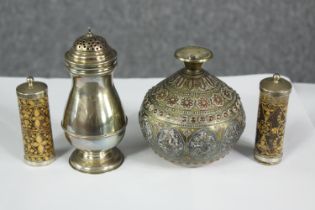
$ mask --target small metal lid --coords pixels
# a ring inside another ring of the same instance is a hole
[[[176,58],[181,61],[191,63],[203,63],[209,60],[213,57],[213,54],[209,49],[197,46],[188,46],[176,50],[175,53],[175,58]]]
[[[117,54],[115,50],[110,47],[105,39],[101,36],[93,34],[90,29],[85,35],[81,36],[75,40],[71,49],[65,53],[65,62],[67,67],[72,74],[77,75],[99,75],[107,73],[110,73],[117,63]]]
[[[18,86],[17,86],[16,90],[18,97],[27,98],[37,98],[41,97],[45,95],[47,90],[47,86],[45,83],[37,81],[34,81],[34,77],[30,76],[28,77],[26,82],[21,84]]]
[[[275,73],[272,77],[264,78],[266,79],[261,80],[260,85],[260,90],[266,92],[273,94],[284,94],[282,95],[289,94],[291,91],[292,87],[291,83],[287,80],[281,77],[279,73]]]
[[[175,58],[179,60],[184,62],[185,67],[184,71],[189,74],[199,74],[203,72],[202,67],[202,65],[213,57],[213,53],[209,49],[197,46],[185,46],[187,47],[180,48],[175,51]]]

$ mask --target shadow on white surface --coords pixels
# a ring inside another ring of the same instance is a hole
[[[23,79],[7,78],[0,80],[0,84],[4,86],[0,91],[6,101],[0,102],[0,160],[1,170],[0,209],[34,209],[43,207],[47,210],[70,208],[81,209],[104,209],[104,206],[110,209],[148,209],[152,210],[171,209],[236,209],[252,210],[254,205],[255,210],[266,209],[266,205],[259,205],[263,199],[263,204],[273,204],[268,206],[269,210],[291,209],[314,210],[315,178],[314,156],[315,146],[314,142],[315,136],[309,136],[314,127],[301,108],[303,107],[293,90],[286,130],[285,145],[284,158],[281,164],[271,167],[256,163],[253,159],[253,154],[256,126],[258,102],[259,82],[265,75],[223,78],[241,94],[247,118],[246,128],[241,138],[230,153],[224,158],[199,168],[186,168],[174,165],[156,155],[144,140],[139,127],[137,113],[146,90],[158,81],[157,79],[117,79],[116,83],[127,114],[130,121],[124,138],[119,147],[126,156],[126,160],[120,168],[111,172],[95,176],[78,172],[72,169],[68,163],[68,159],[73,148],[64,137],[60,124],[67,95],[65,88],[70,86],[70,81],[63,79],[53,79],[45,80],[49,86],[52,123],[55,144],[57,152],[57,160],[49,166],[37,168],[27,166],[21,161],[23,156],[23,147],[15,91],[15,86]],[[12,94],[7,94],[10,89]]]
[[[0,126],[2,131],[1,134],[0,147],[4,149],[6,151],[13,157],[17,159],[22,159],[23,157],[23,141],[21,133],[20,117],[19,119],[18,112],[13,114],[13,110],[6,107],[4,107],[0,105],[0,110],[4,111],[1,113],[0,122]]]
[[[144,140],[144,139],[141,133],[140,128],[138,124],[138,114],[136,113],[131,114],[133,115],[128,114],[128,123],[125,135],[121,143],[121,144],[117,146],[122,149],[125,156],[127,158],[132,155],[140,152],[148,148],[148,146]]]
[[[54,144],[55,148],[56,158],[59,158],[66,154],[68,151],[72,150],[72,147],[64,135],[65,134],[59,134],[55,137],[54,138]]]
[[[242,137],[240,139],[233,148],[233,150],[234,150],[239,153],[248,158],[249,159],[254,161],[253,154],[254,149],[254,145],[250,143],[249,144],[250,140],[248,139],[246,139]]]
[[[142,139],[138,138],[132,138],[130,136],[123,140],[127,141],[126,142],[122,148],[123,148],[124,155],[127,157],[132,156],[132,155],[140,152],[146,149],[149,149],[147,144]]]
[[[291,154],[296,152],[300,147],[308,141],[306,140],[310,140],[314,134],[314,132],[313,131],[308,129],[304,129],[305,124],[302,122],[297,121],[293,122],[287,123],[287,127],[285,128],[284,147],[285,151],[284,152],[290,155]],[[299,118],[294,118],[297,119]],[[304,132],[299,132],[302,131]]]
[[[169,168],[173,168],[175,169],[180,167],[162,158],[153,151],[145,140],[142,134],[138,121],[138,112],[134,112],[128,115],[129,120],[125,136],[118,148],[120,148],[124,154],[126,162],[132,157],[132,161],[134,161],[143,165],[149,165],[154,167]]]

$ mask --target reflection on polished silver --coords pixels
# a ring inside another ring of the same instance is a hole
[[[109,46],[104,38],[90,32],[78,38],[74,43],[72,47],[65,55],[66,66],[71,74],[73,79],[73,85],[69,96],[62,123],[63,128],[67,139],[76,149],[72,154],[69,161],[72,167],[82,172],[91,173],[102,173],[119,167],[123,161],[123,155],[116,147],[121,141],[124,135],[127,122],[127,118],[124,113],[122,105],[117,92],[113,84],[112,72],[117,63],[117,52]]]
[[[69,162],[71,166],[75,169],[83,172],[96,174],[101,173],[112,170],[120,166],[123,161],[124,157],[120,150],[116,148],[115,148],[104,151],[97,152],[89,151],[84,151],[76,149],[72,154],[70,157]]]

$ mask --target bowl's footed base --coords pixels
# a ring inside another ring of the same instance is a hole
[[[160,154],[159,156],[168,161],[174,164],[182,167],[191,168],[195,168],[202,167],[206,165],[210,164],[223,158],[226,155],[223,155],[212,160],[206,160],[198,162],[183,162],[170,160],[166,158],[161,156]]]
[[[230,150],[227,151],[221,154],[210,160],[196,161],[178,161],[172,160],[168,158],[163,155],[160,154],[160,153],[153,149],[153,150],[157,155],[165,160],[170,162],[178,166],[189,168],[195,168],[202,167],[208,164],[210,164],[223,158],[227,155],[229,154]]]
[[[124,159],[122,152],[116,147],[106,151],[84,151],[76,149],[71,155],[69,161],[70,165],[75,169],[81,172],[92,174],[96,174],[103,173],[113,170],[119,167],[122,163]]]

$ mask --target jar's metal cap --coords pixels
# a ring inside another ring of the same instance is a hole
[[[45,83],[37,81],[34,81],[34,77],[30,76],[28,77],[26,82],[21,84],[18,86],[17,86],[16,90],[18,97],[27,98],[37,98],[41,97],[45,95],[47,91],[47,86]]]
[[[288,94],[290,93],[292,88],[292,84],[287,80],[281,77],[279,73],[275,73],[272,77],[270,77],[263,79],[260,83],[260,90],[264,92],[267,92],[273,94]]]
[[[175,51],[175,58],[176,58],[181,61],[189,63],[203,63],[209,60],[213,57],[213,53],[209,49],[197,46],[188,46],[186,47],[180,48]]]
[[[81,36],[74,41],[72,48],[65,53],[65,62],[67,67],[72,74],[77,75],[99,75],[107,73],[110,73],[117,63],[117,52],[109,46],[107,42],[104,37],[97,35],[93,34],[90,29],[85,35]]]
[[[199,74],[203,72],[202,65],[213,57],[213,54],[209,49],[197,46],[185,46],[187,47],[180,48],[175,51],[175,58],[179,60],[184,62],[185,66],[184,71],[189,74]]]

